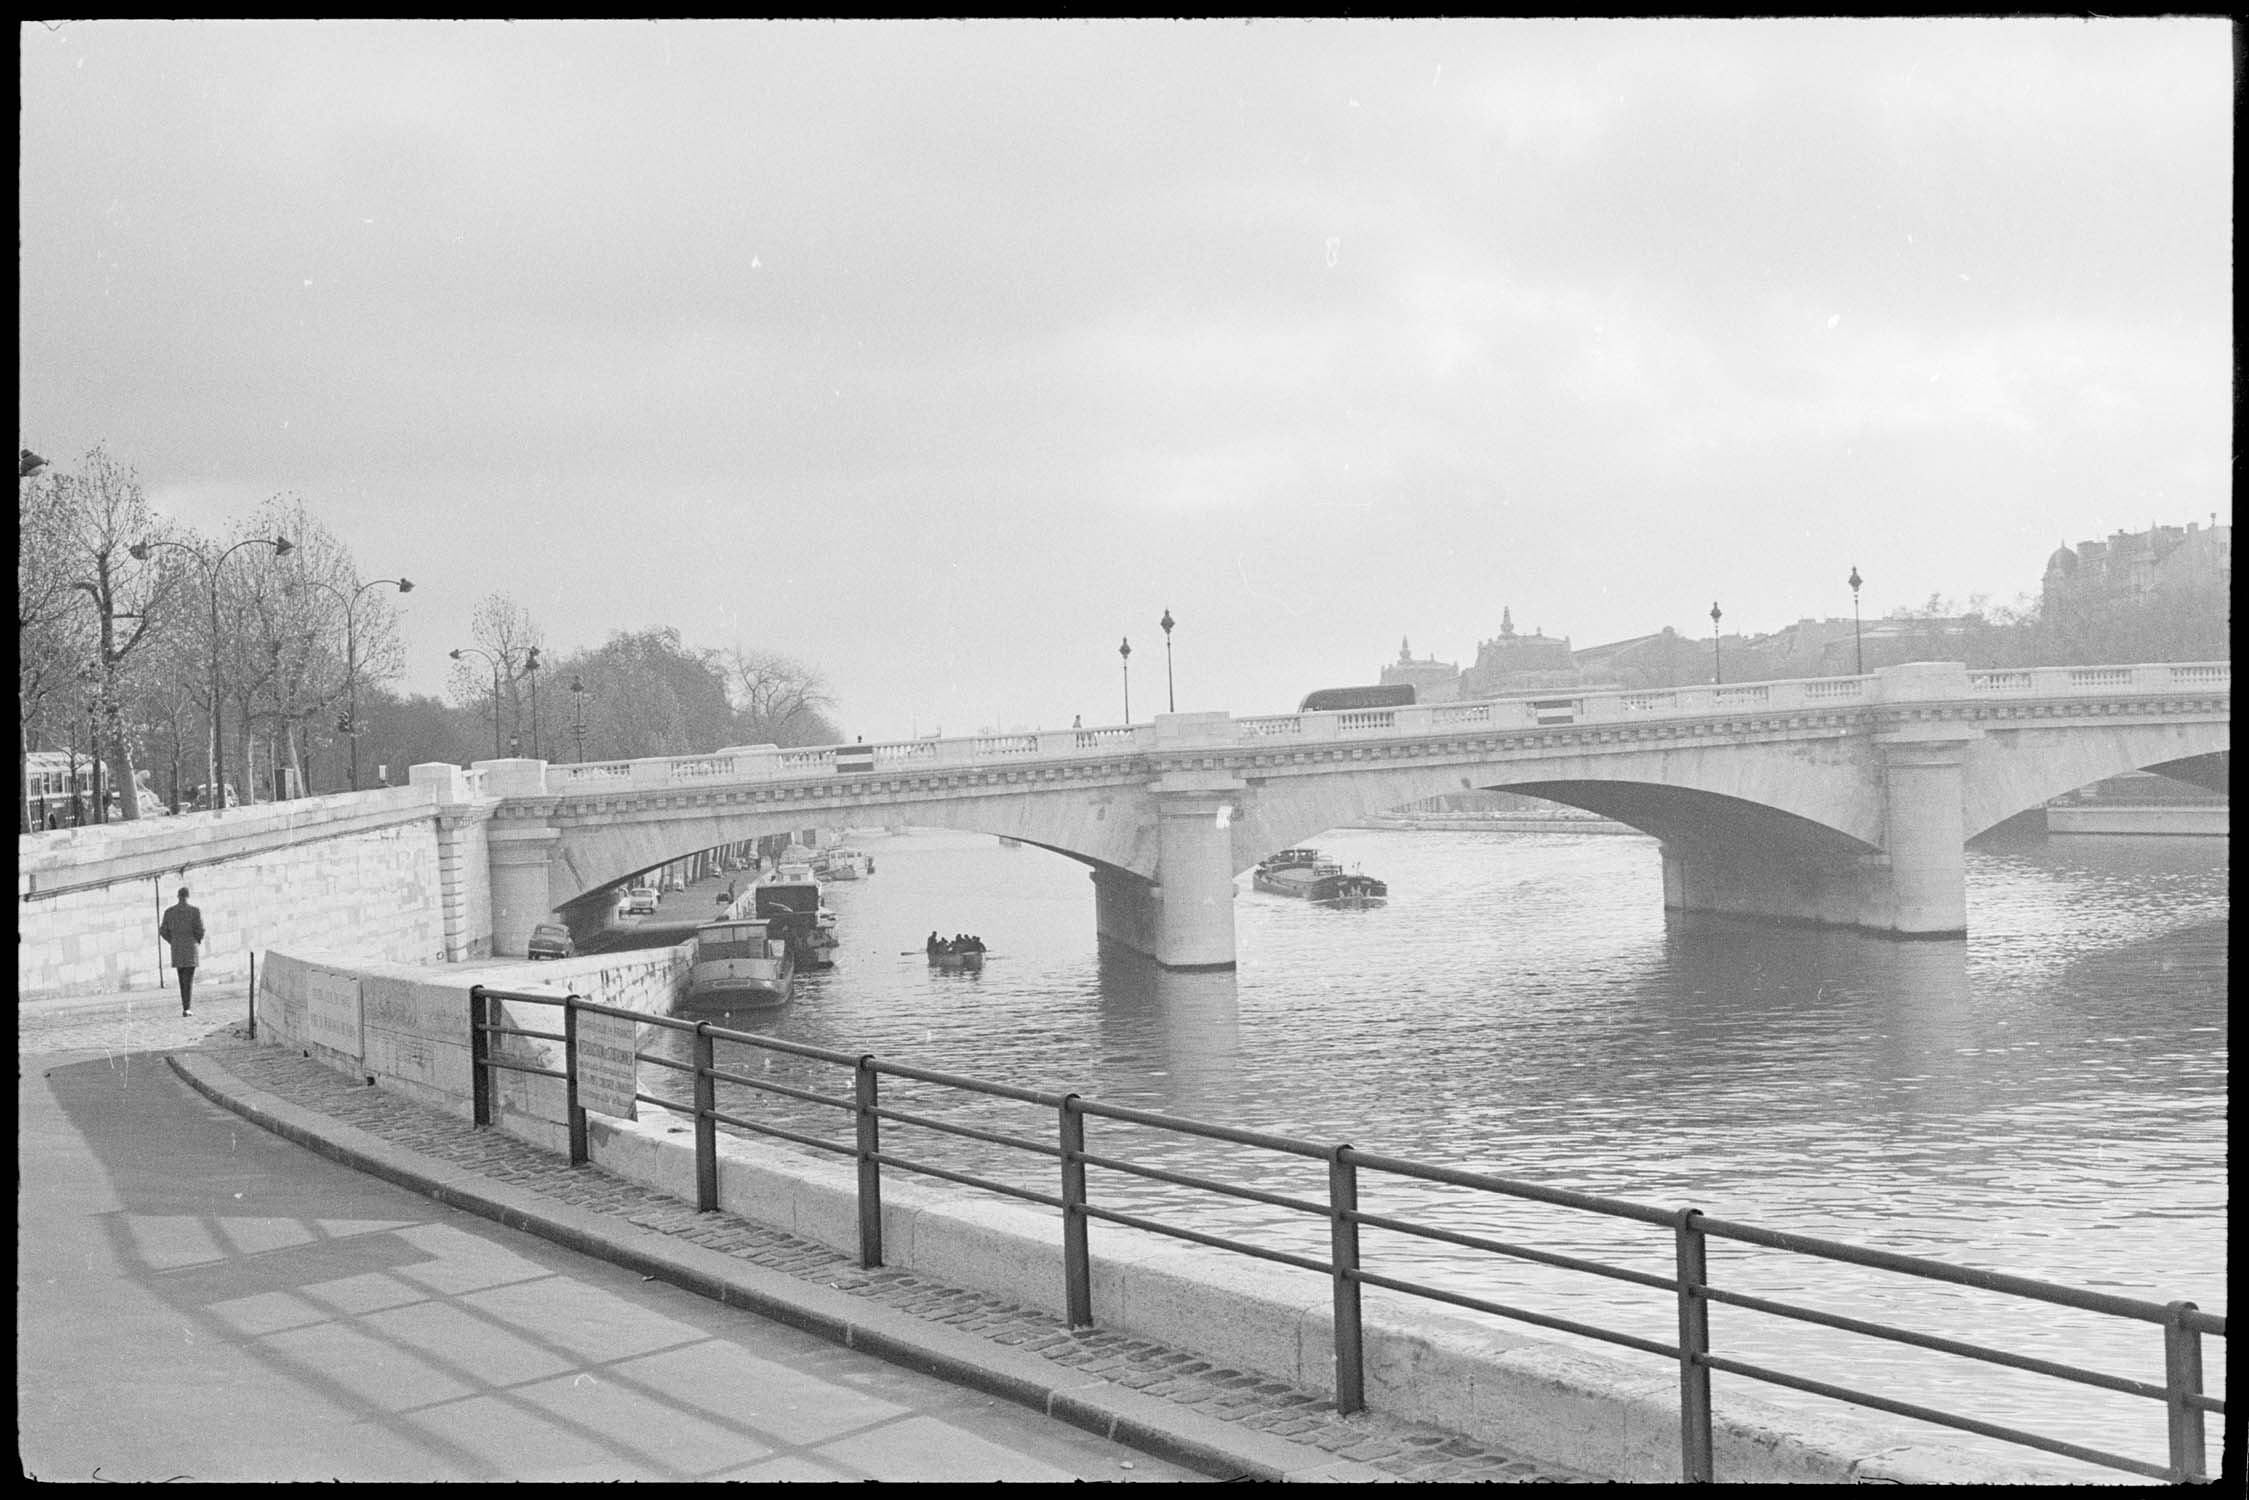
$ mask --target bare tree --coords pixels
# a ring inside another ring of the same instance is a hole
[[[158,590],[159,569],[134,555],[135,546],[150,533],[150,513],[137,476],[98,445],[84,456],[76,470],[56,477],[60,578],[91,603],[99,733],[96,758],[109,764],[112,787],[120,794],[126,818],[139,817],[138,794],[130,743],[123,733],[118,681],[125,663],[149,637],[152,603]],[[105,816],[105,798],[96,796],[96,817]]]
[[[471,645],[458,649],[448,686],[453,702],[463,707],[485,706],[495,717],[495,735],[513,734],[519,746],[528,723],[526,676],[538,669],[538,654],[543,648],[543,632],[525,609],[504,592],[488,595],[478,606],[471,620]]]
[[[781,653],[748,649],[737,643],[723,658],[740,733],[748,742],[768,742],[783,746],[834,742],[841,736],[826,716],[836,703],[820,673]]]
[[[51,699],[74,678],[77,666],[91,657],[92,627],[71,586],[63,498],[59,480],[43,461],[25,451],[20,458],[18,558],[19,646],[19,830],[31,829],[28,764]]]

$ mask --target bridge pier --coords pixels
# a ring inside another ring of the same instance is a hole
[[[1695,837],[1666,838],[1662,848],[1665,905],[1672,910],[1850,927],[1896,937],[1947,938],[1966,935],[1964,771],[1971,736],[1952,724],[1880,732],[1876,736],[1883,785],[1884,847],[1872,853],[1849,849],[1781,848],[1748,829],[1731,838],[1704,829]]]
[[[1094,872],[1096,921],[1098,934],[1151,957],[1168,970],[1227,970],[1236,967],[1233,909],[1235,872],[1231,817],[1247,787],[1231,776],[1173,772],[1154,784],[1157,820],[1157,877],[1152,883],[1121,869],[1099,868]]]

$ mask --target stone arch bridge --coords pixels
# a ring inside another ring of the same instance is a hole
[[[1638,692],[1602,692],[1238,719],[1220,713],[1163,715],[1147,725],[561,766],[528,759],[480,763],[478,799],[491,801],[488,846],[494,953],[521,954],[532,926],[569,904],[693,850],[825,824],[911,823],[1012,836],[1089,865],[1099,932],[1174,968],[1232,966],[1234,878],[1268,853],[1351,821],[1440,793],[1478,788],[1523,792],[1620,820],[1661,840],[1666,905],[1676,909],[1857,927],[1906,938],[1964,934],[1963,843],[1973,835],[2081,785],[2131,770],[2154,769],[2223,789],[2230,741],[2229,663],[1973,671],[1958,663],[1915,663],[1861,676]]]

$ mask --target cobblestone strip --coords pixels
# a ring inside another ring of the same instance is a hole
[[[243,1082],[423,1156],[538,1192],[558,1204],[615,1216],[778,1272],[1044,1357],[1073,1371],[1368,1465],[1398,1480],[1417,1482],[1588,1482],[1588,1477],[1489,1448],[1451,1432],[1372,1412],[1341,1416],[1327,1399],[1251,1373],[1219,1367],[1189,1354],[1103,1330],[1071,1330],[1058,1318],[987,1295],[946,1287],[892,1268],[860,1269],[856,1258],[725,1213],[702,1214],[667,1196],[593,1168],[571,1168],[565,1159],[495,1130],[479,1130],[336,1072],[289,1050],[251,1044],[237,1032],[209,1037],[203,1048]]]

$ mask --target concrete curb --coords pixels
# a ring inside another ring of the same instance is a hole
[[[1091,1432],[1216,1477],[1274,1482],[1382,1482],[1394,1477],[1366,1464],[1207,1416],[1161,1399],[1056,1368],[1052,1361],[794,1278],[608,1215],[553,1202],[536,1191],[486,1179],[472,1169],[443,1164],[245,1084],[206,1054],[173,1052],[165,1060],[184,1081],[209,1100],[296,1144],[439,1202],[909,1368],[1000,1397]]]

